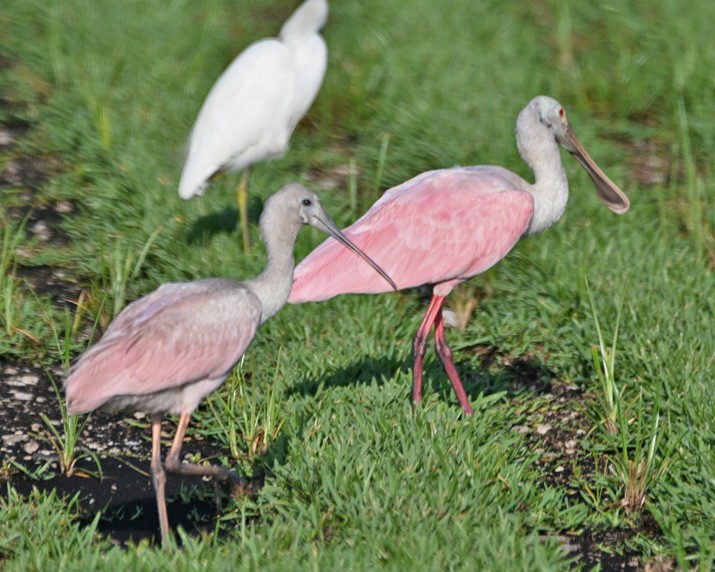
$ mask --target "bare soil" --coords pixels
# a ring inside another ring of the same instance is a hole
[[[90,523],[98,511],[102,512],[98,531],[120,543],[145,540],[157,542],[158,522],[154,493],[149,475],[149,461],[151,448],[148,416],[138,415],[124,419],[100,413],[93,414],[82,433],[80,450],[97,454],[100,461],[102,478],[98,477],[97,465],[92,458],[83,458],[78,462],[73,477],[61,476],[49,429],[41,416],[45,416],[59,428],[59,405],[49,375],[61,380],[61,371],[47,372],[32,366],[0,360],[0,466],[5,462],[0,480],[8,481],[21,494],[28,495],[34,487],[44,491],[55,489],[69,499],[79,492],[79,504],[86,513],[83,522]],[[199,477],[190,477],[170,474],[167,478],[167,492],[169,516],[172,526],[182,526],[189,534],[214,529],[217,514],[213,486]],[[198,458],[218,464],[216,458],[227,453],[213,442],[187,437],[182,453],[183,458]],[[164,422],[163,442],[168,447],[176,425],[168,420]],[[11,460],[25,468],[30,475],[16,469],[14,464],[6,464]],[[5,495],[6,487],[0,487],[0,495]]]

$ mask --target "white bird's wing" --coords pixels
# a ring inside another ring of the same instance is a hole
[[[295,90],[295,69],[292,53],[277,39],[267,39],[252,44],[234,60],[213,86],[200,111],[190,137],[188,156],[185,163],[179,188],[180,196],[185,199],[201,193],[208,179],[221,170],[239,170],[265,158],[284,154],[293,128],[290,124],[290,106]]]

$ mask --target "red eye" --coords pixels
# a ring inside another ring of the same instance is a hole
[[[559,110],[559,114],[562,118],[564,116],[564,112],[565,113],[563,108],[560,108]]]

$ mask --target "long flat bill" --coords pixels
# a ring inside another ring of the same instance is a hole
[[[613,183],[594,161],[582,145],[569,126],[566,131],[565,135],[568,140],[573,146],[575,150],[569,150],[575,158],[586,171],[592,180],[599,199],[611,210],[617,214],[622,214],[628,211],[630,207],[630,202],[626,195],[622,192],[618,186]]]

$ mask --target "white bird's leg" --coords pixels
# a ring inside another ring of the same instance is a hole
[[[231,482],[237,485],[245,486],[245,482],[232,472],[224,467],[218,466],[205,466],[187,463],[182,463],[179,458],[182,447],[185,433],[192,413],[183,412],[180,416],[176,434],[173,441],[172,446],[166,460],[166,470],[173,473],[189,475],[210,476],[222,482]],[[217,506],[220,507],[220,501],[217,497]]]
[[[413,369],[413,397],[412,395],[413,407],[422,400],[422,374],[423,360],[426,349],[427,338],[437,315],[441,315],[441,309],[444,298],[444,296],[433,295],[424,318],[415,336],[413,343],[413,352],[414,356]]]
[[[452,359],[452,352],[446,340],[441,305],[434,322],[435,328],[435,344],[436,350],[441,360],[452,385],[454,391],[460,404],[467,415],[474,416],[474,411],[468,399]]]
[[[250,175],[250,171],[247,167],[242,173],[239,185],[237,189],[237,200],[239,212],[239,220],[241,227],[242,240],[244,252],[248,253],[250,249],[248,226],[248,182]]]
[[[169,530],[165,491],[166,475],[161,463],[161,430],[162,414],[154,414],[152,418],[151,426],[152,430],[152,453],[150,466],[151,470],[152,482],[156,497],[161,536],[162,546],[167,549],[168,534]]]

